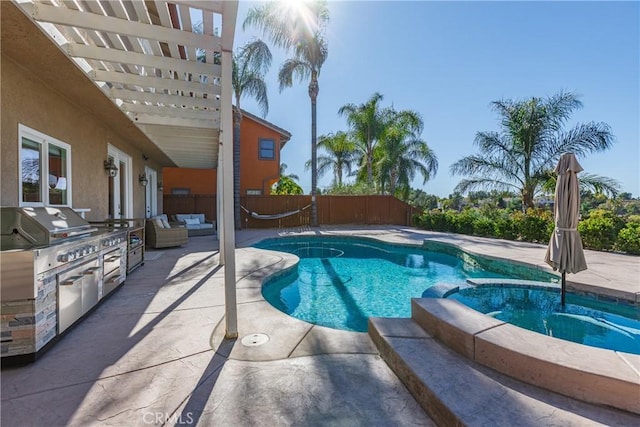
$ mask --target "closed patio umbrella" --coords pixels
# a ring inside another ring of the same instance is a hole
[[[582,243],[578,230],[580,197],[577,173],[583,170],[573,153],[567,153],[562,155],[556,168],[557,178],[554,203],[555,215],[555,229],[550,240],[545,257],[545,262],[554,269],[562,273],[561,294],[561,305],[565,306],[566,279],[566,273],[576,273],[587,269]]]

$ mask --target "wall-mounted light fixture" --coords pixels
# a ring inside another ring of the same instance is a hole
[[[159,180],[157,184],[158,190],[159,191],[163,191],[163,183],[160,181]]]
[[[104,161],[104,167],[110,177],[114,177],[116,176],[118,172],[118,168],[114,162],[114,158],[108,158],[110,159]]]
[[[146,187],[148,183],[148,180],[145,173],[139,175],[139,181],[142,186]]]

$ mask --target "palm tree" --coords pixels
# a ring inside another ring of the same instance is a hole
[[[280,175],[279,180],[273,187],[271,193],[273,195],[299,195],[303,194],[303,190],[295,180],[300,180],[298,176],[294,174],[285,174],[288,167],[285,163],[281,163],[279,170]]]
[[[558,160],[563,153],[571,152],[579,156],[608,149],[614,144],[614,138],[607,124],[591,122],[586,124],[579,124],[567,131],[563,129],[572,112],[583,105],[576,94],[561,92],[548,98],[532,98],[528,100],[508,100],[496,101],[491,104],[501,117],[502,132],[477,132],[474,143],[480,148],[480,153],[462,158],[449,167],[452,174],[471,176],[459,182],[454,190],[462,192],[479,188],[502,190],[516,190],[522,197],[523,209],[533,206],[535,197],[552,175]],[[599,182],[599,188],[616,193],[617,189],[611,186],[612,180],[591,175],[590,182]]]
[[[285,176],[294,180],[299,180],[299,176],[295,174],[285,174],[288,167],[289,166],[285,163],[281,163],[279,169],[279,173],[281,177]]]
[[[347,122],[351,129],[355,139],[357,149],[361,154],[362,162],[366,164],[367,178],[367,185],[373,186],[373,172],[374,154],[375,148],[383,131],[387,126],[389,118],[390,109],[382,109],[379,105],[383,98],[382,94],[375,92],[366,103],[357,106],[351,103],[345,105],[339,109],[338,114],[346,117]]]
[[[241,229],[240,196],[240,129],[243,115],[240,105],[241,98],[245,95],[252,96],[257,102],[264,118],[268,112],[268,101],[266,84],[264,80],[264,76],[271,64],[272,56],[268,46],[262,41],[257,39],[244,45],[238,52],[233,55],[232,72],[232,84],[235,97],[235,106],[233,111],[234,141],[233,153],[234,161],[234,207],[235,229]]]
[[[316,106],[319,89],[318,80],[322,66],[328,55],[328,48],[324,33],[329,19],[329,14],[326,0],[315,1],[284,1],[270,2],[251,8],[248,12],[243,25],[243,29],[249,26],[255,26],[265,34],[269,36],[271,41],[277,46],[292,52],[293,57],[284,61],[279,71],[278,76],[281,91],[286,87],[292,87],[294,76],[299,82],[309,78],[308,92],[311,100],[311,114],[312,118],[311,133],[311,193],[312,197],[311,216],[311,226],[318,226],[316,201],[317,183]]]
[[[341,187],[343,183],[343,172],[351,173],[351,169],[355,159],[355,144],[350,139],[347,133],[340,131],[335,134],[331,133],[327,135],[320,136],[318,142],[318,147],[324,150],[326,154],[317,156],[317,172],[320,177],[330,170],[333,172],[334,180],[333,184]],[[304,168],[308,170],[311,166],[311,161],[307,161]]]
[[[418,113],[410,110],[405,110],[398,112],[392,111],[389,123],[380,136],[379,157],[376,166],[382,189],[388,184],[389,193],[394,196],[399,186],[403,191],[403,197],[407,199],[411,181],[415,178],[417,172],[421,174],[425,183],[436,174],[438,166],[437,157],[425,141],[418,137],[423,129],[423,121]]]

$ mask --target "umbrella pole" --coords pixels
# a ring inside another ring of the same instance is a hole
[[[562,273],[561,284],[561,306],[563,307],[565,306],[566,278],[566,273],[564,272]]]

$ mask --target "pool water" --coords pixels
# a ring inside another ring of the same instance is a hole
[[[532,289],[512,287],[481,286],[465,288],[448,296],[480,312],[520,327],[558,338],[597,347],[636,354],[640,354],[640,310],[634,306],[600,301],[590,298],[568,294],[565,308],[561,306],[559,290]]]
[[[410,300],[414,297],[421,297],[425,290],[437,284],[463,285],[468,278],[507,278],[500,274],[482,270],[466,264],[454,256],[413,247],[384,244],[361,239],[322,238],[285,239],[271,239],[258,243],[255,247],[296,254],[301,259],[296,270],[267,282],[263,287],[263,295],[274,307],[294,317],[315,324],[343,330],[366,332],[368,317],[411,317]]]

